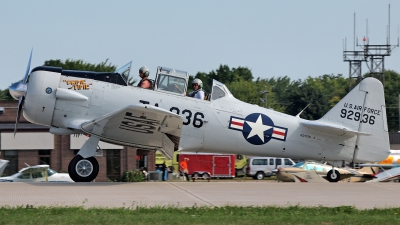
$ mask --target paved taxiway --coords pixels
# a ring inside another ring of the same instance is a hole
[[[354,206],[361,209],[372,208],[400,207],[400,183],[377,183],[373,184],[363,183],[289,183],[267,182],[212,182],[152,182],[130,183],[0,183],[0,206],[9,206],[13,207],[30,205],[36,206],[73,206],[96,207],[127,207],[176,206],[180,207],[203,206],[224,206],[228,205],[249,206],[286,206],[290,205],[311,206],[325,206],[332,207],[346,205]]]

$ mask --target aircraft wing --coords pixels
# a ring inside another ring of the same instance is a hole
[[[369,133],[361,132],[349,129],[343,126],[334,125],[326,122],[320,121],[315,121],[301,120],[301,124],[312,129],[329,134],[341,136],[346,135],[364,135],[368,136],[372,134]]]
[[[360,167],[375,167],[388,168],[392,168],[396,166],[396,167],[400,165],[398,164],[359,164]]]
[[[131,105],[101,117],[92,120],[81,125],[81,130],[88,134],[98,136],[103,141],[115,144],[147,149],[159,150],[165,154],[168,158],[172,157],[175,145],[171,140],[179,140],[183,124],[182,118],[176,114],[166,110],[153,106],[141,104],[136,105]]]
[[[365,182],[373,182],[371,183],[378,182],[385,182],[397,179],[399,179],[400,175],[400,167],[396,167],[396,168],[389,169],[375,175],[375,179],[373,179]]]
[[[301,172],[293,173],[293,177],[295,182],[302,182],[319,183],[324,183],[328,182],[327,180],[322,177],[323,176],[318,175],[316,171],[303,171],[305,172]]]

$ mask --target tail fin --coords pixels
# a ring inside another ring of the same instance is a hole
[[[318,121],[333,124],[340,125],[350,130],[359,131],[355,134],[357,138],[353,138],[349,141],[353,143],[346,143],[346,147],[354,146],[353,159],[354,162],[377,162],[386,159],[390,152],[390,148],[384,94],[384,89],[382,83],[374,78],[370,77],[364,79],[324,116]]]

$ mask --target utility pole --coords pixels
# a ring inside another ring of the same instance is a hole
[[[268,104],[267,100],[268,96],[268,91],[266,86],[265,89],[265,90],[260,92],[261,96],[262,95],[264,94],[265,96],[264,98],[260,98],[260,101],[264,103],[265,104],[265,108],[268,108]]]

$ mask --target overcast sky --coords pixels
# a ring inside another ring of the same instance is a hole
[[[354,26],[354,12],[356,16],[356,35],[362,45],[362,38],[367,32],[367,19],[370,44],[386,44],[389,3],[391,8],[391,44],[396,45],[399,34],[400,16],[400,1],[376,1],[354,0],[342,1],[300,0],[265,1],[208,0],[196,1],[100,1],[83,1],[79,0],[59,1],[0,1],[0,35],[0,89],[6,89],[11,83],[23,79],[31,48],[33,48],[32,68],[43,65],[44,61],[52,59],[79,59],[96,64],[108,59],[114,65],[121,66],[133,60],[131,75],[138,77],[137,69],[145,65],[151,69],[150,79],[154,77],[157,66],[163,66],[186,71],[193,75],[199,72],[209,72],[218,68],[220,64],[227,64],[230,68],[242,66],[251,69],[254,77],[268,78],[288,75],[293,80],[329,74],[349,75],[349,64],[343,61],[343,42],[347,37],[347,50],[353,50]],[[400,72],[400,53],[396,47],[391,56],[385,58],[385,68]],[[363,73],[369,69],[363,64]]]

